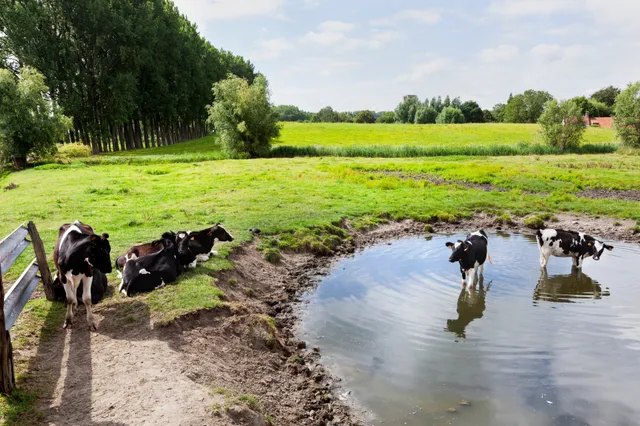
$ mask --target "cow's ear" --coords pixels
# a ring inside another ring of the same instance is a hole
[[[217,222],[215,226],[221,226],[221,223],[219,222]]]
[[[454,246],[455,245],[451,242],[448,242],[445,244],[447,248],[453,248]]]
[[[157,240],[152,242],[152,247],[155,247],[159,245],[161,243]]]
[[[606,249],[610,251],[614,250],[613,249],[613,246],[605,246]]]
[[[100,237],[94,234],[93,233],[90,237],[90,241],[92,242],[96,242]]]
[[[103,239],[107,239],[109,238],[109,234],[107,233],[103,233],[102,236]]]
[[[587,245],[590,247],[593,245],[592,242],[588,242]]]
[[[195,240],[195,236],[191,236],[190,240],[192,241]]]
[[[212,236],[213,235],[213,231],[212,230],[208,230],[210,231],[206,234],[209,236]]]
[[[468,246],[465,246],[464,250],[465,252],[468,251]]]

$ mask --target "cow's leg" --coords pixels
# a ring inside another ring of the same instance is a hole
[[[540,256],[540,264],[542,268],[546,268],[548,262],[549,256],[549,254],[541,251]]]
[[[465,286],[466,284],[466,278],[465,269],[464,271],[461,267],[462,282],[462,286]]]
[[[218,256],[218,252],[217,251],[212,249],[209,254],[211,255],[209,256],[214,256],[214,257]]]
[[[88,277],[84,276],[82,281],[83,283],[83,290],[82,299],[86,309],[87,321],[89,325],[90,330],[97,331],[97,326],[96,326],[92,310],[91,290],[93,278],[92,276]]]
[[[480,264],[482,265],[479,265],[478,270],[480,275],[483,275],[484,271],[484,264]]]
[[[194,268],[196,267],[197,263],[198,260],[196,258],[194,261],[188,264],[188,267],[193,269]]]
[[[198,254],[196,257],[196,261],[201,262],[205,262],[209,260],[209,255],[207,254]]]
[[[580,256],[579,256],[575,258],[575,263],[573,264],[577,267],[575,268],[581,269],[583,261],[583,258]]]
[[[469,287],[474,287],[475,285],[476,279],[476,274],[477,272],[475,268],[473,268],[468,270],[467,271],[467,275],[469,278]]]
[[[67,328],[71,326],[77,305],[76,291],[76,287],[74,277],[70,272],[65,276],[66,280],[63,284],[65,291],[67,303],[67,308],[65,320],[63,328]]]

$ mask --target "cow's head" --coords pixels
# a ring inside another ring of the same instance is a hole
[[[470,245],[468,242],[459,240],[455,243],[449,242],[446,243],[446,247],[450,248],[452,250],[452,254],[449,258],[449,262],[453,263],[461,260],[465,253],[468,249]]]
[[[211,228],[210,227],[209,235],[221,242],[230,242],[234,240],[234,239],[226,229],[219,222]]]
[[[589,252],[595,261],[599,260],[601,256],[605,249],[609,250],[609,251],[613,250],[613,246],[608,245],[600,241],[593,239],[586,242],[588,250],[588,254]]]
[[[88,257],[89,261],[93,267],[105,274],[112,272],[112,266],[110,258],[111,247],[108,240],[109,236],[107,233],[103,233],[101,236],[94,234],[89,237],[90,241]]]

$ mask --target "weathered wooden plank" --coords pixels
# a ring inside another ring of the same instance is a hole
[[[23,308],[30,298],[33,292],[39,283],[40,279],[37,275],[39,269],[35,259],[23,273],[8,291],[4,298],[4,309],[5,329],[9,331],[17,319]]]
[[[52,301],[56,300],[55,292],[53,287],[53,283],[43,243],[33,222],[29,221],[27,228],[33,245],[40,273],[41,278],[46,296],[48,300]]]
[[[15,385],[15,378],[14,373],[12,349],[9,332],[5,330],[4,299],[4,291],[2,279],[2,270],[0,267],[0,393],[8,394],[12,391]]]
[[[29,241],[25,239],[28,234],[28,229],[24,226],[21,225],[8,236],[0,242],[0,266],[5,273],[29,244]]]

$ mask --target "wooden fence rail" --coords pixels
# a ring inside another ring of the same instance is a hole
[[[55,300],[55,292],[42,241],[33,222],[29,222],[27,226],[21,225],[8,236],[0,241],[0,393],[9,393],[15,387],[15,379],[11,341],[9,332],[40,281],[42,281],[47,300]],[[3,273],[7,271],[27,248],[32,243],[36,257],[22,273],[5,294],[2,279]]]

